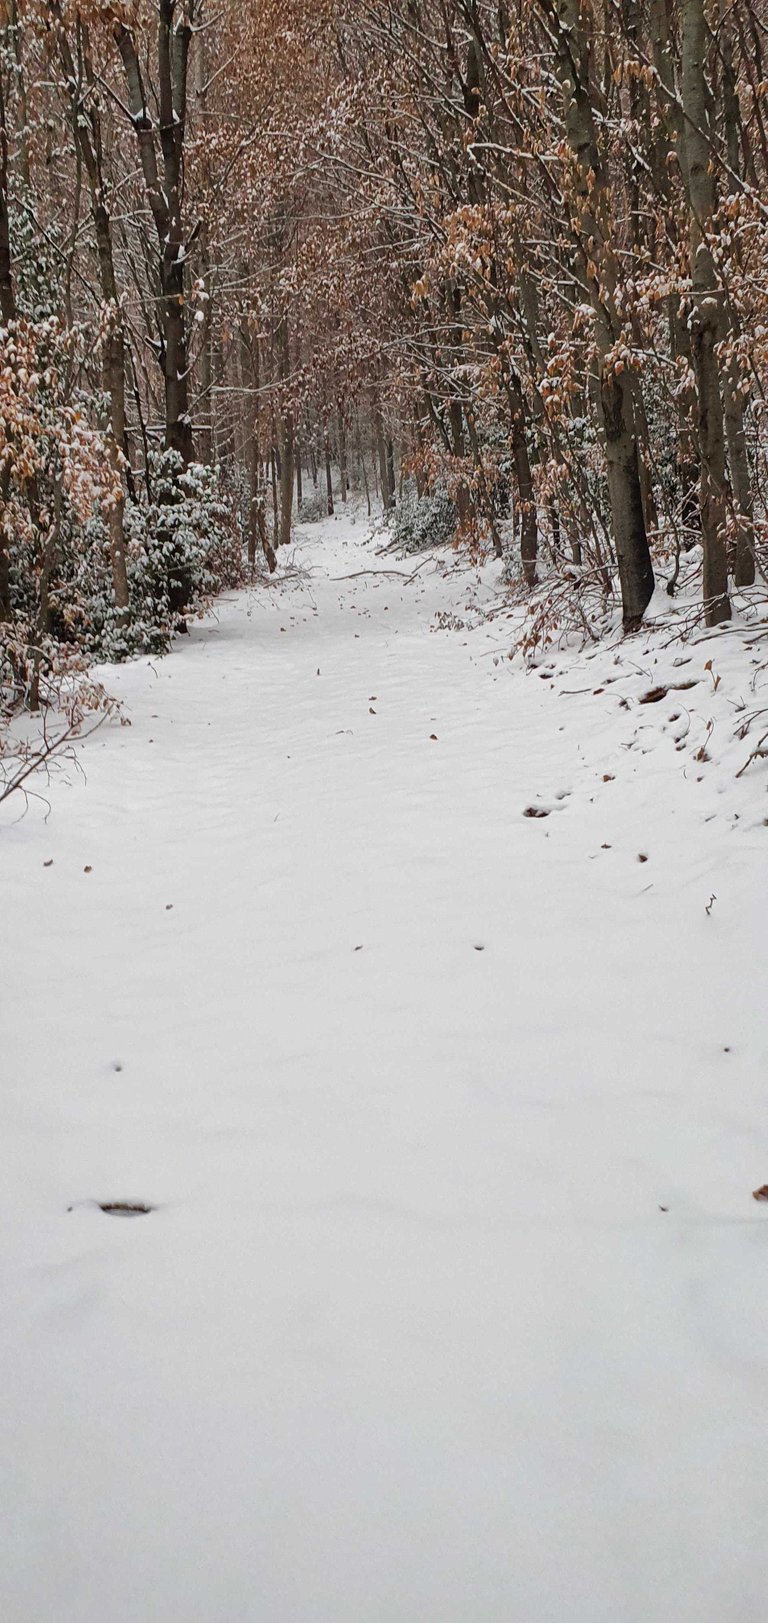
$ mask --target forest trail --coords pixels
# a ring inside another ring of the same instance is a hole
[[[764,1011],[749,985],[767,949],[765,781],[734,776],[728,706],[745,672],[725,639],[711,703],[707,645],[690,651],[691,691],[638,705],[676,653],[603,650],[527,674],[503,661],[506,622],[479,617],[495,586],[470,570],[377,558],[362,519],[300,531],[295,579],[227,601],[166,659],[109,670],[106,684],[124,699],[131,727],[105,726],[82,746],[84,777],[53,781],[47,822],[38,804],[0,830],[3,931],[0,1420],[4,1540],[0,1600],[3,1623],[535,1623],[741,1623],[764,1612],[766,1215],[750,1192],[768,1179]],[[157,1208],[128,1221],[98,1209],[123,1200]],[[709,763],[694,769],[694,751],[715,715]]]

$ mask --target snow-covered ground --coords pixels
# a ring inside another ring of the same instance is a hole
[[[377,558],[360,520],[302,531],[295,557],[305,576],[225,603],[165,660],[108,672],[133,725],[109,723],[82,746],[83,769],[49,788],[50,809],[7,804],[0,829],[2,916],[0,1322],[1,1507],[0,1614],[4,1623],[673,1623],[741,1623],[764,1616],[768,1572],[768,1209],[751,1196],[768,1178],[766,947],[768,943],[768,765],[758,762],[736,780],[750,745],[734,737],[739,704],[760,704],[760,651],[731,631],[681,649],[650,633],[622,647],[546,659],[532,675],[503,659],[510,627],[477,611],[497,590],[469,570]],[[131,1199],[156,1208],[132,1219],[105,1214],[97,1204]]]

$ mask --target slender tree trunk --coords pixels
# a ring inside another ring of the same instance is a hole
[[[590,73],[590,42],[583,23],[579,0],[557,0],[556,66],[563,93],[567,139],[574,158],[578,190],[578,207],[575,223],[583,258],[583,276],[595,314],[598,363],[597,399],[603,430],[610,509],[621,587],[624,630],[637,630],[653,592],[654,582],[645,521],[638,443],[634,425],[632,386],[627,373],[615,364],[612,348],[621,328],[613,311],[617,272],[613,247],[609,183],[595,130]]]
[[[213,375],[213,315],[212,276],[209,253],[207,223],[201,226],[199,245],[200,276],[206,296],[202,309],[201,337],[197,366],[197,377],[198,381],[196,418],[199,425],[198,436],[199,443],[198,452],[200,461],[209,468],[215,463],[215,441]]]
[[[270,541],[263,502],[259,502],[257,509],[257,523],[263,551],[268,567],[269,572],[272,573],[276,570],[277,562],[275,551]]]
[[[377,436],[377,465],[383,506],[385,513],[392,509],[392,496],[389,488],[386,449],[386,444],[382,432],[381,436]]]
[[[391,438],[387,442],[386,450],[387,482],[391,507],[394,507],[396,499],[395,494],[396,487],[395,470],[395,463],[394,444]]]
[[[107,191],[103,159],[102,133],[88,28],[78,19],[78,54],[83,63],[90,95],[84,105],[58,0],[52,0],[50,10],[57,39],[61,64],[70,94],[74,140],[88,180],[97,251],[101,292],[107,320],[102,363],[104,387],[110,403],[110,433],[109,452],[117,494],[108,514],[114,602],[119,612],[125,617],[130,607],[124,529],[124,499],[122,468],[126,431],[125,385],[126,369],[125,329],[116,276],[111,220],[106,202]]]
[[[110,550],[115,607],[125,617],[129,609],[129,593],[124,526],[125,499],[122,482],[122,450],[126,437],[125,394],[125,349],[124,332],[120,310],[117,304],[114,308],[114,327],[105,340],[104,363],[104,380],[110,403],[110,423],[111,431],[109,452],[116,488],[115,498],[109,512]]]
[[[16,305],[11,258],[8,201],[8,150],[3,89],[3,75],[0,71],[0,314],[4,325],[16,320]],[[11,471],[9,462],[5,460],[0,477],[0,621],[10,621],[11,609],[7,524],[7,504],[10,488]]]
[[[19,109],[18,130],[18,162],[22,183],[25,190],[29,189],[31,182],[29,154],[29,136],[30,126],[26,80],[26,74],[22,55],[23,25],[19,14],[17,0],[10,0],[8,9],[14,66],[15,92],[18,98]]]
[[[755,557],[754,502],[752,478],[747,450],[746,417],[749,390],[734,353],[725,364],[723,375],[724,416],[736,535],[733,560],[734,578],[737,588],[754,585],[756,571]],[[729,166],[734,175],[742,176],[743,171],[741,137],[742,127],[737,75],[734,63],[734,49],[731,7],[720,0],[720,23],[723,117]],[[734,345],[739,335],[736,312],[731,304],[729,315],[729,338]]]
[[[383,505],[385,513],[390,511],[392,507],[394,494],[389,485],[386,441],[385,437],[383,417],[379,400],[377,395],[374,402],[374,426],[378,466]]]
[[[494,512],[493,495],[489,487],[473,410],[467,405],[466,414],[467,429],[472,449],[476,472],[476,478],[484,517],[487,523],[494,553],[497,558],[503,558],[503,547]]]
[[[451,399],[448,404],[448,418],[451,434],[451,441],[454,458],[459,462],[463,461],[466,452],[464,430],[464,416],[462,407],[459,401]],[[460,477],[457,485],[456,502],[461,528],[466,528],[471,522],[474,510],[470,490],[465,479]]]
[[[247,558],[249,569],[253,569],[256,559],[258,539],[260,534],[258,518],[259,502],[259,486],[258,455],[255,439],[251,438],[247,460],[249,484],[249,519],[247,537]]]
[[[157,83],[158,131],[163,173],[161,182],[152,113],[145,92],[140,60],[132,30],[119,20],[114,25],[114,34],[123,63],[132,123],[135,132],[147,199],[154,220],[158,243],[160,297],[158,304],[162,340],[161,355],[165,400],[165,447],[177,452],[184,467],[193,460],[193,439],[189,405],[185,286],[186,252],[182,220],[182,173],[186,118],[188,54],[192,31],[188,10],[176,15],[176,0],[159,0],[157,34]]]
[[[274,444],[271,449],[270,460],[273,518],[273,542],[275,550],[279,544],[279,508],[278,487],[279,477],[277,469],[277,456]]]
[[[348,477],[346,433],[343,404],[339,402],[337,417],[337,437],[339,452],[340,480],[342,503],[347,504],[349,486]]]
[[[367,503],[367,515],[370,519],[371,513],[371,499],[364,452],[362,446],[360,432],[359,419],[356,420],[356,445],[358,462]]]
[[[324,453],[325,463],[326,485],[327,512],[329,516],[333,516],[334,512],[334,505],[332,475],[331,463],[330,440],[328,429],[326,427],[324,438]]]
[[[725,424],[736,530],[736,540],[734,552],[734,578],[736,586],[743,588],[754,584],[756,573],[753,489],[747,449],[744,401],[738,369],[733,361],[726,367],[724,378]]]
[[[17,312],[11,260],[9,214],[9,204],[8,148],[2,76],[0,73],[0,314],[5,325],[15,320]]]
[[[510,409],[512,450],[521,523],[520,531],[521,561],[525,583],[530,589],[537,583],[538,525],[534,484],[526,432],[526,410],[521,381],[515,369],[506,364],[503,372]]]
[[[0,473],[0,624],[11,621],[12,609],[10,585],[10,571],[6,529],[6,511],[10,487],[11,465],[6,462]]]
[[[214,402],[213,389],[213,269],[211,263],[208,219],[201,220],[198,241],[199,273],[205,297],[201,307],[202,321],[199,325],[199,347],[196,372],[197,378],[196,419],[198,427],[198,457],[205,466],[213,467],[215,460]],[[208,97],[208,30],[204,27],[196,30],[194,37],[194,59],[197,112],[204,131]],[[202,180],[207,189],[211,181],[211,165],[209,148],[204,140],[200,145],[199,160]]]
[[[288,384],[290,350],[287,323],[284,317],[278,336],[280,381],[282,385],[280,468],[280,546],[286,546],[290,544],[294,487],[294,430],[293,415],[285,394]]]
[[[731,617],[725,532],[725,438],[717,346],[722,330],[722,292],[707,235],[712,228],[715,205],[715,184],[710,162],[709,125],[709,96],[705,68],[708,32],[703,0],[682,0],[682,86],[685,129],[683,170],[690,206],[690,257],[692,317],[691,325],[693,362],[697,385],[699,440],[701,462],[700,499],[704,561],[703,592],[707,625],[716,625]]]
[[[287,410],[283,418],[282,427],[282,447],[280,481],[280,546],[286,546],[290,543],[294,486],[294,458],[293,421],[291,411]]]

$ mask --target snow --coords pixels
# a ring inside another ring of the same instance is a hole
[[[550,656],[531,674],[503,657],[510,640],[493,571],[397,561],[377,555],[359,518],[302,529],[292,579],[227,600],[167,657],[106,672],[133,725],[108,724],[81,747],[83,773],[58,777],[47,792],[52,808],[4,806],[0,842],[3,930],[0,1417],[3,1623],[525,1623],[737,1623],[762,1615],[767,1574],[765,1432],[768,1213],[751,1196],[768,1178],[766,1095],[766,768],[735,735],[739,704],[760,704],[760,650],[734,630],[681,649],[653,631],[617,648]],[[117,1221],[98,1202],[150,1202],[150,1214]],[[696,684],[644,705],[640,697],[669,680]],[[438,611],[464,624],[438,630]]]

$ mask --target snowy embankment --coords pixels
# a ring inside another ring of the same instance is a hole
[[[359,525],[337,522],[300,536],[301,579],[228,602],[167,659],[109,671],[133,725],[108,724],[82,746],[85,776],[53,782],[50,809],[3,807],[0,858],[2,894],[2,1530],[0,1613],[5,1623],[547,1623],[740,1623],[766,1609],[765,1429],[768,1212],[751,1194],[768,1179],[766,983],[768,814],[765,762],[734,778],[751,747],[733,736],[761,656],[736,632],[664,651],[660,636],[546,661],[530,676],[503,660],[506,622],[476,614],[493,589],[465,569],[447,573],[375,557]],[[154,1208],[128,1221],[98,1207],[128,1199]]]

